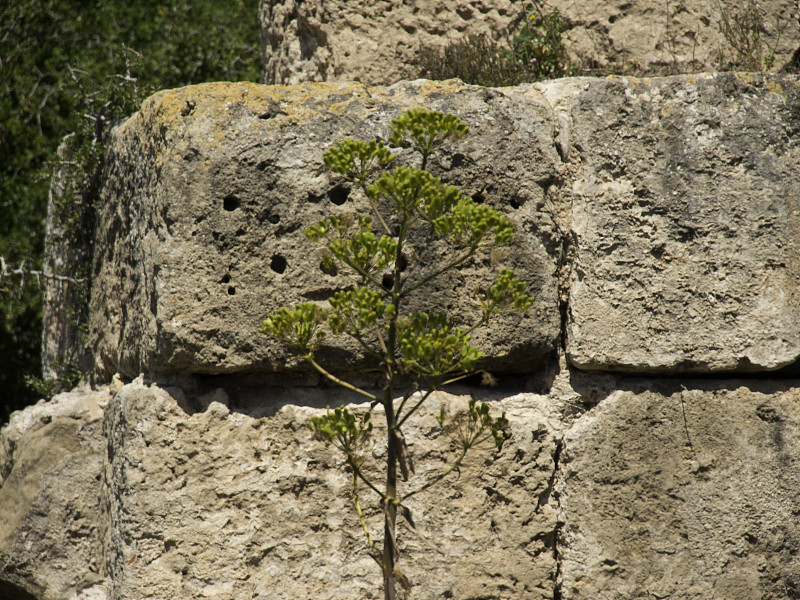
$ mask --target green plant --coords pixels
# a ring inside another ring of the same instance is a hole
[[[341,449],[352,472],[354,505],[366,534],[370,553],[382,569],[385,599],[395,599],[396,582],[407,588],[410,584],[397,565],[398,550],[395,526],[398,513],[413,527],[413,518],[405,501],[431,487],[458,468],[470,448],[492,438],[499,449],[505,438],[506,416],[492,417],[488,405],[469,401],[468,412],[449,425],[459,435],[460,451],[451,466],[429,481],[401,493],[397,472],[406,483],[415,469],[401,429],[434,391],[475,372],[481,352],[470,344],[470,334],[500,311],[526,311],[532,303],[523,283],[509,270],[501,269],[494,283],[474,295],[481,316],[468,327],[459,327],[448,315],[413,310],[408,298],[415,291],[482,254],[512,241],[512,223],[495,209],[474,202],[426,171],[429,156],[444,144],[464,136],[469,128],[455,116],[416,108],[392,121],[390,145],[412,148],[420,157],[420,167],[393,166],[397,157],[378,139],[367,142],[349,139],[339,142],[323,154],[326,167],[361,189],[372,208],[372,214],[334,214],[306,229],[308,239],[323,246],[327,261],[352,274],[359,283],[332,295],[327,306],[310,303],[284,308],[264,320],[260,331],[290,345],[324,377],[372,401],[369,410],[359,417],[341,406],[308,423],[317,437]],[[315,352],[330,334],[352,338],[380,368],[383,376],[383,394],[379,396],[337,377],[316,360]],[[370,478],[362,466],[371,457],[372,410],[380,405],[386,420],[387,442],[384,488]],[[377,494],[384,517],[383,548],[375,543],[362,514],[359,490],[362,485]],[[407,258],[436,242],[446,242],[448,257],[428,269]],[[395,394],[402,385],[407,386],[405,395],[396,403]]]
[[[514,58],[522,66],[525,81],[536,81],[561,77],[570,75],[574,69],[569,64],[562,38],[563,33],[567,30],[567,23],[558,9],[554,7],[546,12],[538,2],[534,2],[534,10],[520,30],[514,37],[511,45]]]
[[[568,24],[557,8],[545,9],[539,2],[534,2],[534,8],[520,29],[504,45],[483,35],[472,35],[463,40],[452,43],[440,50],[426,47],[421,49],[417,60],[418,76],[435,80],[458,78],[467,83],[486,86],[508,86],[571,75],[575,69],[569,62],[562,39]]]
[[[491,87],[499,87],[516,85],[522,82],[524,72],[519,62],[513,58],[507,49],[483,35],[472,35],[463,40],[451,43],[442,49],[423,47],[418,55],[418,76],[433,80],[442,80],[458,78],[467,83]]]
[[[742,69],[748,71],[770,70],[774,64],[776,49],[783,27],[776,17],[775,27],[777,39],[771,44],[767,42],[767,29],[762,10],[756,0],[748,0],[742,8],[733,8],[720,0],[716,0],[720,19],[718,25],[719,29],[727,44],[727,49],[718,49],[718,58],[719,68],[727,70]]]

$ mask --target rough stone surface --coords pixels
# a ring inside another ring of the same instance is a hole
[[[800,391],[796,382],[732,381],[666,381],[624,380],[597,407],[580,417],[565,435],[556,488],[563,525],[557,542],[563,600],[601,600],[615,598],[665,598],[746,600],[800,598],[800,415]]]
[[[414,58],[422,46],[443,47],[448,40],[461,38],[470,34],[484,34],[494,39],[503,38],[504,32],[524,21],[526,14],[522,3],[503,0],[488,2],[484,0],[458,0],[406,2],[399,0],[359,3],[342,0],[326,1],[262,0],[259,15],[262,26],[262,42],[265,83],[293,84],[310,81],[358,81],[372,85],[388,85],[407,78],[415,79],[419,74],[413,67]]]
[[[442,406],[450,415],[465,408],[469,393],[488,401],[510,419],[511,438],[498,454],[491,445],[474,450],[460,473],[410,503],[418,527],[441,553],[400,525],[401,567],[414,584],[411,597],[593,600],[654,597],[700,600],[789,599],[800,597],[800,465],[800,385],[799,381],[632,379],[564,371],[555,380],[548,395],[463,389],[435,395],[405,430],[417,469],[411,485],[427,480],[453,459],[455,448],[435,420]],[[325,408],[352,401],[344,392],[321,388],[277,388],[249,385],[236,377],[183,383],[181,387],[134,381],[98,391],[75,391],[17,413],[0,434],[0,593],[12,598],[69,599],[319,598],[324,599],[380,598],[380,575],[367,553],[350,497],[351,479],[336,451],[313,439],[305,423]],[[376,538],[380,539],[381,514],[367,493],[361,501]],[[373,453],[379,462],[385,450],[379,426]]]
[[[298,387],[287,352],[254,333],[265,313],[300,300],[321,300],[344,281],[319,271],[319,256],[308,250],[301,227],[331,211],[361,206],[356,192],[338,209],[342,189],[326,177],[320,159],[329,142],[348,135],[385,135],[385,123],[408,106],[423,105],[459,114],[474,132],[432,167],[446,180],[508,212],[517,225],[517,243],[508,258],[532,286],[537,302],[530,320],[501,323],[480,339],[495,366],[537,377],[505,377],[496,392],[466,387],[436,395],[406,430],[421,482],[444,465],[455,449],[436,426],[440,407],[456,412],[471,393],[507,411],[513,435],[498,455],[489,447],[472,455],[460,474],[411,504],[418,525],[442,555],[401,526],[402,568],[416,586],[412,597],[591,600],[649,598],[788,600],[800,598],[800,381],[785,378],[800,354],[799,171],[800,98],[798,77],[730,75],[654,79],[570,79],[499,91],[447,83],[412,82],[385,89],[350,84],[312,84],[290,88],[218,83],[159,93],[113,133],[92,283],[91,336],[99,379],[121,371],[107,388],[78,390],[16,413],[0,434],[0,599],[379,598],[380,572],[368,557],[350,498],[351,481],[337,453],[314,440],[304,423],[330,406],[354,401],[338,388]],[[486,269],[476,263],[418,302],[435,304]],[[362,361],[348,346],[330,346],[324,358],[344,372]],[[785,370],[744,380],[719,378],[731,372],[776,370]],[[380,512],[365,499],[366,519],[379,531]],[[132,378],[141,370],[155,373],[158,383]],[[385,450],[378,434],[373,452],[379,460]],[[703,379],[688,380],[681,372],[702,372]],[[541,370],[556,349],[560,360]],[[633,379],[613,373],[651,373]]]
[[[137,114],[114,131],[100,216],[90,315],[96,372],[105,381],[116,371],[133,378],[139,373],[271,373],[303,370],[286,348],[256,331],[262,319],[280,307],[311,300],[320,301],[353,281],[321,270],[321,254],[305,239],[303,228],[331,212],[365,209],[363,198],[329,177],[322,165],[323,149],[342,137],[385,135],[386,124],[403,109],[420,104],[461,116],[474,133],[434,161],[432,170],[471,196],[506,211],[518,228],[509,254],[465,267],[413,299],[418,305],[449,312],[471,322],[471,295],[453,292],[487,283],[496,258],[512,266],[528,284],[536,303],[529,316],[504,318],[476,334],[475,341],[487,355],[486,367],[499,371],[533,372],[555,353],[565,306],[568,360],[580,369],[643,373],[772,371],[797,363],[800,349],[800,184],[794,174],[800,171],[800,84],[798,77],[727,74],[657,78],[564,79],[500,91],[453,83],[410,82],[387,88],[365,88],[355,84],[312,84],[288,88],[238,84],[209,84],[156,94]],[[339,372],[369,366],[357,347],[331,337],[320,357]],[[434,248],[417,257],[424,268],[440,262]]]
[[[569,292],[568,357],[572,364],[584,369],[654,372],[741,372],[778,369],[796,362],[800,356],[800,178],[800,80],[796,77],[773,78],[756,75],[724,74],[642,80],[626,78],[586,80],[565,114],[572,144],[580,150],[582,167],[572,180],[572,234],[575,248]],[[562,93],[560,81],[541,84],[555,95]]]
[[[109,557],[112,586],[109,599],[192,598],[349,599],[382,597],[380,571],[365,551],[365,540],[350,499],[352,482],[337,451],[314,439],[304,424],[327,403],[338,404],[345,396],[325,390],[226,393],[221,387],[197,397],[179,388],[163,388],[135,382],[124,387],[107,408],[105,427],[111,452],[107,469],[112,527]],[[543,396],[521,394],[497,400],[495,410],[505,409],[512,423],[511,440],[497,456],[493,444],[477,448],[458,477],[454,476],[410,502],[418,527],[443,554],[439,554],[399,525],[402,570],[417,587],[414,597],[552,598],[556,571],[552,547],[555,513],[548,501],[554,466],[556,420],[552,401]],[[442,405],[449,411],[465,410],[467,398],[440,394],[405,429],[418,471],[409,483],[416,486],[438,472],[456,455],[448,434],[439,434],[436,418]],[[362,491],[362,504],[376,539],[382,539],[382,517],[373,497]],[[386,447],[378,433],[374,453],[379,461]]]
[[[516,32],[531,10],[530,3],[507,0],[382,0],[378,2],[352,2],[345,0],[262,0],[259,13],[262,29],[265,83],[292,84],[309,81],[359,81],[373,85],[384,85],[421,75],[415,61],[421,48],[439,48],[478,33],[499,41]],[[679,3],[655,3],[642,0],[615,3],[586,0],[551,0],[544,8],[557,7],[569,24],[563,38],[571,62],[581,69],[605,69],[639,75],[690,72],[719,68],[721,51],[724,65],[732,59],[731,44],[720,34],[721,5],[714,0],[689,0]],[[763,18],[763,58],[775,49],[774,70],[788,65],[799,50],[797,6],[792,0],[772,0],[756,3]],[[731,17],[740,14],[745,2],[721,4]]]
[[[455,293],[491,283],[496,265],[511,265],[528,285],[535,302],[529,315],[499,317],[489,329],[478,330],[473,340],[487,354],[487,366],[496,370],[531,370],[554,353],[560,329],[556,274],[559,232],[545,207],[545,195],[559,159],[554,146],[549,107],[540,94],[490,90],[454,83],[420,82],[371,89],[355,84],[313,84],[288,88],[243,84],[210,84],[162,92],[148,99],[137,114],[113,131],[99,216],[90,313],[90,343],[95,350],[97,372],[106,380],[116,371],[133,378],[141,372],[272,372],[301,368],[284,346],[256,332],[264,318],[279,308],[300,302],[326,300],[335,290],[353,284],[352,278],[322,272],[320,251],[304,237],[304,228],[333,212],[369,210],[359,191],[348,192],[324,170],[323,151],[344,137],[387,137],[387,124],[403,110],[421,105],[460,116],[474,133],[436,158],[430,169],[471,196],[505,211],[516,225],[516,237],[506,256],[493,256],[485,263],[476,261],[413,298],[419,306],[450,312],[470,324],[477,315],[470,293]],[[366,365],[356,346],[331,338],[321,355],[331,369],[350,370]],[[416,257],[424,269],[440,263],[430,248]]]
[[[105,596],[103,545],[106,524],[102,485],[105,440],[102,432],[103,404],[111,398],[107,390],[92,391],[87,389],[60,394],[47,404],[43,402],[13,414],[10,421],[0,432],[0,597],[45,600],[91,600]]]

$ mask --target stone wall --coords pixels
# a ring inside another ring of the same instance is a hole
[[[421,48],[439,49],[475,34],[503,42],[516,32],[533,10],[534,3],[515,0],[378,0],[351,3],[345,0],[261,0],[260,13],[265,82],[289,84],[313,81],[355,81],[386,85],[421,75],[416,61]],[[695,72],[720,68],[720,52],[724,63],[732,58],[731,45],[719,31],[724,10],[731,21],[742,14],[748,3],[707,0],[656,3],[640,0],[629,2],[596,2],[589,0],[552,0],[538,4],[545,12],[556,7],[568,24],[562,39],[571,63],[581,70],[597,69],[641,75]],[[774,50],[774,71],[791,64],[795,73],[800,66],[800,24],[797,4],[791,0],[766,0],[754,3],[764,25],[760,37],[764,57]],[[752,18],[741,21],[752,26]]]
[[[498,90],[447,82],[412,81],[385,88],[349,83],[306,84],[289,87],[218,83],[160,92],[114,130],[107,165],[93,269],[90,334],[96,389],[79,389],[15,414],[0,435],[0,597],[52,599],[379,598],[380,573],[367,555],[350,497],[351,481],[337,454],[313,438],[304,424],[331,404],[366,410],[352,395],[323,385],[257,330],[264,315],[299,300],[320,300],[347,282],[320,269],[320,259],[302,238],[302,227],[329,212],[357,209],[364,200],[325,174],[321,152],[341,137],[384,135],[389,121],[408,107],[425,106],[459,115],[472,133],[433,161],[432,171],[473,197],[504,211],[516,225],[516,242],[508,257],[536,296],[530,317],[500,323],[476,340],[486,352],[485,367],[499,375],[499,388],[457,387],[435,396],[405,431],[422,480],[454,455],[448,439],[435,425],[438,412],[464,410],[469,394],[507,412],[513,436],[500,452],[482,447],[461,471],[413,505],[418,526],[436,549],[401,526],[402,567],[415,586],[410,597],[586,600],[627,598],[800,599],[800,378],[800,186],[800,77],[744,74],[704,75],[652,79],[576,78]],[[329,369],[371,382],[364,356],[333,339],[322,355]],[[475,264],[418,302],[437,307],[486,270]],[[378,529],[382,514],[365,502],[367,520]]]

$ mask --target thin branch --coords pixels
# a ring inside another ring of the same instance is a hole
[[[365,533],[372,557],[383,569],[383,563],[381,559],[381,553],[376,547],[372,538],[361,508],[358,493],[358,480],[356,475],[356,471],[354,471],[353,490],[353,500],[355,505],[359,520]]]
[[[416,411],[422,404],[435,390],[432,389],[427,391],[423,394],[421,399],[402,417],[397,424],[397,428],[401,427],[409,417],[415,413]],[[399,417],[400,410],[398,410],[398,419]],[[402,403],[401,408],[402,410]]]
[[[421,487],[408,493],[401,498],[400,503],[402,503],[413,496],[428,489],[439,482],[457,468],[459,467],[465,456],[470,446],[465,444],[459,456],[449,468],[431,480]]]
[[[0,280],[13,276],[17,276],[22,277],[23,281],[26,276],[32,276],[36,278],[38,283],[40,283],[40,278],[63,282],[76,283],[82,283],[86,281],[86,278],[75,278],[63,275],[52,273],[46,271],[27,269],[24,268],[24,261],[18,268],[14,269],[8,266],[4,257],[0,256]]]
[[[366,184],[362,180],[361,187],[364,193],[374,212],[378,218],[383,228],[387,235],[392,236],[392,233],[390,229],[379,212],[376,204],[369,194]]]
[[[691,451],[694,452],[693,445],[690,436],[687,421],[683,396],[683,391],[688,391],[685,386],[681,385],[682,390],[680,394],[680,399],[682,411],[683,418],[683,422],[688,445]]]
[[[458,266],[470,258],[475,254],[476,249],[470,249],[470,251],[461,257],[454,260],[430,275],[424,278],[407,289],[403,290],[403,295],[409,294],[445,272]]]
[[[343,387],[377,402],[378,398],[372,394],[355,386],[354,386],[330,373],[315,361],[312,356],[309,355],[304,357],[317,371],[332,381]]]

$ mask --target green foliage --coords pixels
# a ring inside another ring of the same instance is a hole
[[[440,51],[423,47],[418,58],[419,76],[436,80],[458,78],[467,83],[494,87],[509,86],[572,75],[576,68],[569,63],[562,37],[569,25],[556,7],[548,9],[538,2],[534,2],[534,9],[517,32],[504,43],[481,36],[471,36],[464,40],[452,43]]]
[[[310,356],[325,336],[325,332],[321,327],[327,314],[324,309],[313,303],[305,303],[297,305],[293,310],[284,307],[274,315],[264,320],[260,331],[284,341],[297,349],[302,357]]]
[[[520,64],[511,55],[508,48],[484,35],[470,35],[465,39],[451,43],[441,49],[437,47],[422,47],[416,61],[417,76],[433,80],[460,79],[466,83],[490,87],[500,87],[517,85],[523,82],[523,71]]]
[[[401,363],[405,371],[425,375],[429,381],[437,382],[441,376],[473,372],[477,361],[483,353],[469,344],[470,338],[466,330],[456,327],[445,315],[420,312],[398,321],[398,339],[401,352]]]
[[[767,24],[764,17],[763,11],[756,0],[749,0],[745,3],[732,6],[730,2],[716,1],[719,15],[718,27],[727,45],[717,51],[717,60],[720,70],[737,70],[754,71],[769,70],[774,66],[775,52],[783,27],[777,19],[773,26],[777,38],[771,45],[767,38]]]
[[[337,407],[332,412],[329,408],[324,417],[313,417],[307,426],[318,438],[331,443],[345,454],[352,467],[358,469],[367,457],[373,426],[371,419],[371,412],[367,411],[359,418],[344,407]]]
[[[456,116],[415,108],[392,121],[389,145],[412,149],[420,158],[421,167],[406,165],[392,167],[397,157],[378,139],[367,142],[348,139],[337,143],[323,155],[328,169],[357,185],[371,205],[374,214],[333,214],[306,229],[307,238],[323,247],[329,267],[336,266],[353,276],[359,284],[332,294],[326,308],[309,302],[280,310],[263,321],[260,331],[290,345],[323,376],[373,401],[370,408],[360,418],[341,406],[308,423],[315,435],[343,451],[353,474],[353,499],[372,555],[383,570],[385,598],[395,598],[395,584],[410,585],[398,568],[395,524],[398,513],[414,526],[407,499],[431,487],[458,468],[470,447],[493,439],[498,450],[505,440],[506,416],[492,417],[489,406],[470,400],[467,412],[455,416],[444,428],[455,433],[461,448],[448,469],[402,494],[398,491],[398,473],[406,483],[414,473],[413,461],[401,429],[404,423],[421,407],[433,391],[474,372],[482,353],[470,343],[471,333],[496,314],[508,311],[526,312],[532,302],[520,280],[508,269],[500,269],[495,284],[477,291],[475,305],[481,310],[478,320],[469,326],[459,326],[449,315],[413,310],[409,295],[476,256],[511,242],[514,228],[505,216],[489,206],[477,204],[424,169],[430,155],[444,145],[466,135],[469,129]],[[383,398],[341,380],[316,361],[315,352],[329,335],[350,337],[379,365],[384,377]],[[387,431],[386,485],[383,490],[364,473],[361,466],[371,457],[372,409],[379,404],[383,405]],[[362,484],[377,494],[385,515],[383,550],[377,547],[362,514],[359,493]],[[405,256],[422,256],[424,247],[445,242],[450,254],[442,263],[425,270]],[[395,401],[395,392],[402,383],[410,389],[398,406]],[[413,245],[420,251],[405,253]]]
[[[0,12],[0,182],[0,255],[15,269],[24,271],[43,270],[44,225],[51,174],[60,170],[65,194],[56,198],[56,220],[65,238],[56,242],[81,251],[63,275],[82,280],[88,274],[90,249],[93,242],[94,209],[103,162],[105,133],[115,121],[134,112],[141,100],[155,90],[214,80],[260,79],[259,36],[256,0],[221,3],[214,0],[179,0],[167,3],[145,0],[133,3],[114,0],[100,3],[68,2],[61,0],[21,0],[3,3]],[[36,380],[41,373],[41,290],[34,277],[0,280],[0,423],[12,411],[38,399],[47,386],[31,391],[25,380]],[[71,381],[69,357],[62,357],[60,369]],[[84,308],[74,310],[77,328],[85,317]]]
[[[536,81],[561,77],[571,74],[573,70],[567,59],[565,47],[562,40],[562,36],[567,29],[567,23],[556,7],[545,13],[537,4],[535,12],[529,16],[526,22],[514,38],[512,44],[513,58],[522,65],[524,81]]]

